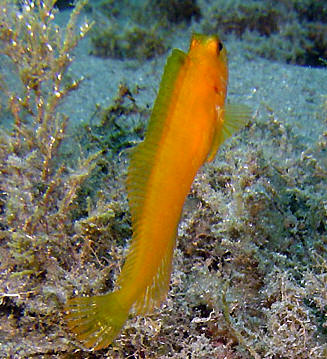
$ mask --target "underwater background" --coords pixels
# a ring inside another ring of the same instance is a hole
[[[74,6],[68,1],[0,1],[0,358],[143,358],[314,359],[327,357],[327,158],[327,3],[315,0],[251,0],[99,1],[79,2]],[[143,139],[166,59],[173,47],[186,51],[192,32],[219,35],[228,51],[230,80],[227,101],[249,105],[254,112],[249,124],[221,147],[215,160],[199,171],[186,201],[178,232],[170,290],[166,301],[150,315],[131,317],[111,347],[95,352],[85,351],[68,331],[63,321],[63,307],[68,298],[79,295],[93,295],[110,292],[123,263],[131,234],[131,226],[125,184],[130,149]]]

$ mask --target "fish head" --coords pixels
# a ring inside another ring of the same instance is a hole
[[[227,52],[225,47],[220,39],[217,35],[205,35],[197,33],[193,33],[190,45],[189,52],[201,51],[205,51],[210,56],[216,57],[219,61],[227,67]]]

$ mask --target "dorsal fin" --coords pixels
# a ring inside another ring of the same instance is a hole
[[[127,180],[127,188],[129,203],[132,219],[133,238],[128,257],[118,281],[118,285],[122,286],[125,281],[128,280],[130,272],[133,270],[133,265],[137,251],[137,247],[140,236],[140,221],[142,217],[142,211],[144,204],[146,191],[151,172],[151,170],[154,166],[158,146],[167,125],[166,121],[168,113],[174,103],[174,88],[187,55],[180,50],[174,49],[166,64],[160,86],[157,98],[154,105],[146,135],[145,140],[134,149],[131,154]]]
[[[130,160],[127,182],[127,189],[129,196],[129,201],[130,209],[133,219],[133,223],[137,222],[140,209],[143,205],[143,199],[150,172],[155,160],[156,150],[160,140],[164,131],[166,118],[172,101],[172,94],[174,89],[174,85],[181,67],[185,60],[186,54],[180,50],[174,49],[171,55],[168,59],[165,67],[157,98],[154,105],[144,142],[140,143],[132,152]]]
[[[219,148],[224,141],[234,133],[245,125],[247,121],[251,118],[252,112],[248,106],[244,105],[227,104],[224,109],[223,118],[223,124],[221,128],[221,124],[217,121],[217,124],[213,140],[210,151],[208,155],[207,160],[209,162],[213,160]]]

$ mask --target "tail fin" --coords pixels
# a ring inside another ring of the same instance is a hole
[[[78,297],[68,300],[66,307],[66,321],[70,330],[76,334],[78,339],[88,348],[101,349],[107,347],[115,338],[119,333],[123,325],[127,319],[130,308],[128,307],[124,307],[121,298],[121,291],[117,291],[103,296],[82,297]]]

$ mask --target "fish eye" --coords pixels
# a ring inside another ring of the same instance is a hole
[[[218,45],[218,49],[220,53],[221,52],[223,48],[223,46],[222,42],[219,41]]]

